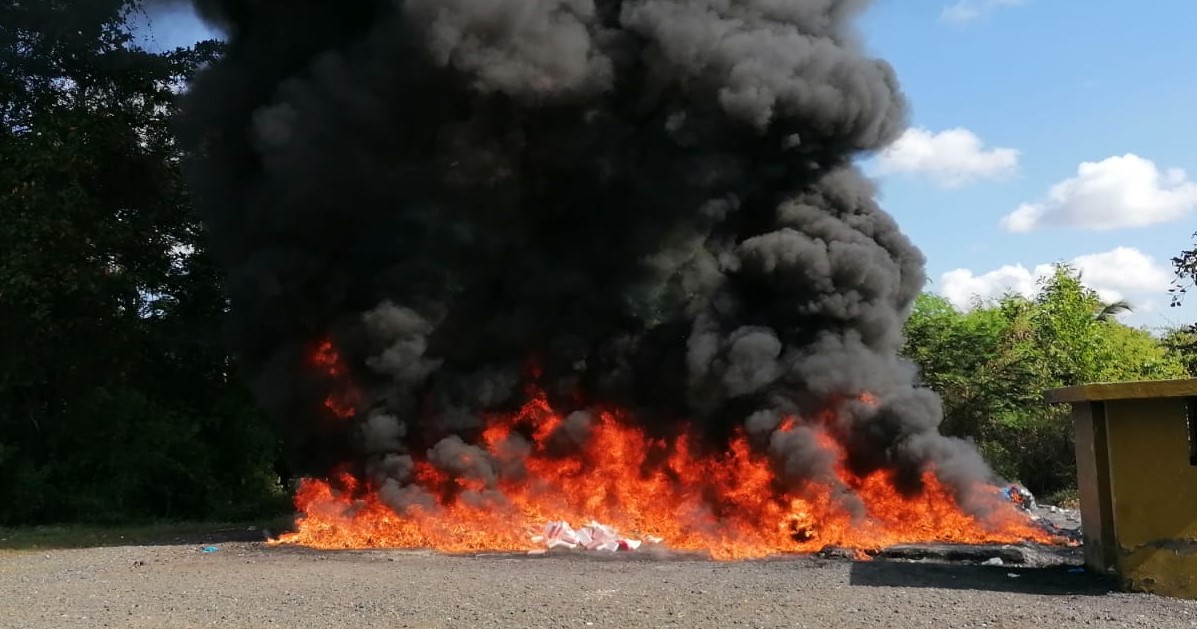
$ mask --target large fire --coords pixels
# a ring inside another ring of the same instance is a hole
[[[618,409],[596,412],[582,445],[566,457],[550,447],[550,439],[565,420],[538,389],[528,389],[528,400],[518,412],[491,416],[477,443],[497,462],[495,469],[515,471],[490,482],[451,475],[426,460],[416,462],[414,481],[436,499],[432,507],[411,506],[401,515],[384,503],[377,489],[347,474],[328,480],[304,479],[294,499],[301,514],[296,529],[275,541],[327,549],[378,548],[429,548],[448,552],[532,550],[531,535],[549,521],[603,522],[630,536],[661,538],[670,549],[708,552],[713,558],[726,560],[815,551],[831,546],[867,551],[903,543],[926,542],[978,543],[1053,542],[1053,538],[992,487],[977,487],[978,500],[991,502],[984,521],[966,513],[932,470],[923,472],[923,490],[916,496],[903,496],[886,470],[860,477],[845,469],[843,448],[827,427],[830,411],[811,419],[788,417],[777,430],[788,431],[803,426],[816,432],[819,444],[837,458],[836,474],[841,485],[811,484],[794,491],[781,488],[767,458],[752,451],[747,437],[738,433],[724,452],[711,455],[682,437],[668,441],[650,438]],[[337,382],[344,382],[344,371],[330,345],[325,344],[316,352],[317,360]],[[342,419],[352,414],[345,404],[356,397],[341,390],[326,405],[331,414]],[[864,513],[850,511],[836,496],[846,488],[864,504]]]

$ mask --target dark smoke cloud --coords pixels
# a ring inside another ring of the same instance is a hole
[[[856,471],[896,468],[912,489],[928,462],[961,491],[989,474],[974,449],[937,433],[942,411],[934,394],[914,388],[914,370],[898,358],[903,322],[925,281],[923,257],[874,201],[875,189],[851,163],[857,155],[884,147],[905,129],[906,104],[890,65],[863,55],[850,22],[868,3],[848,0],[257,0],[194,0],[200,14],[229,33],[229,54],[199,78],[188,95],[183,130],[196,197],[230,277],[235,342],[263,404],[288,424],[299,470],[321,474],[327,465],[353,459],[385,483],[384,497],[396,508],[427,503],[428,495],[410,486],[413,455],[491,487],[499,475],[520,471],[473,446],[485,412],[519,405],[528,361],[536,361],[553,402],[569,414],[602,402],[625,406],[656,435],[686,424],[715,444],[742,425],[790,483],[831,479],[832,464],[808,428],[774,434],[785,415],[812,416],[832,399],[847,400],[833,427]],[[319,412],[326,383],[303,362],[308,347],[330,333],[365,395],[359,420],[334,422]],[[563,448],[589,435],[590,415],[572,415],[554,438]],[[514,457],[528,448],[518,438],[506,446]],[[876,405],[851,401],[863,391],[876,396]]]

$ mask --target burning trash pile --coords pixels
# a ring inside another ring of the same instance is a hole
[[[1027,513],[1036,525],[1053,538],[1070,545],[1079,545],[1083,540],[1082,529],[1078,526],[1061,526],[1044,514],[1059,514],[1065,511],[1058,507],[1050,505],[1042,506],[1036,500],[1034,495],[1024,486],[1017,484],[1009,484],[1002,490],[1002,494],[1007,500]],[[1079,519],[1079,514],[1073,513],[1066,517],[1073,520]]]
[[[1033,510],[1038,507],[1034,495],[1026,488],[1018,484],[1010,484],[1005,487],[1002,492],[1006,499],[1023,509],[1027,511]]]
[[[852,21],[867,2],[844,0],[710,2],[703,0],[358,0],[347,2],[193,0],[200,14],[227,33],[227,52],[195,79],[184,101],[181,127],[188,177],[214,253],[228,276],[231,331],[239,363],[259,402],[285,429],[290,470],[299,477],[297,530],[278,541],[322,548],[425,547],[446,551],[523,550],[548,544],[632,548],[614,529],[725,560],[836,547],[867,550],[915,540],[972,543],[1054,540],[1009,500],[973,446],[939,433],[943,406],[900,355],[903,323],[926,282],[923,256],[875,201],[875,189],[853,160],[885,148],[906,129],[907,106],[891,66],[864,53]]]
[[[685,436],[671,441],[650,439],[625,411],[564,415],[554,409],[543,391],[528,390],[529,401],[515,413],[491,415],[476,447],[455,439],[438,446],[454,454],[443,459],[436,449],[410,471],[416,485],[363,486],[354,474],[343,473],[328,480],[305,479],[295,497],[302,514],[296,531],[281,536],[278,542],[330,549],[377,547],[434,548],[448,552],[513,551],[563,547],[633,549],[641,539],[673,551],[704,552],[717,559],[743,559],[787,553],[815,553],[829,547],[867,551],[900,544],[930,541],[971,544],[1020,542],[1063,543],[1012,504],[996,486],[977,486],[966,498],[987,511],[982,518],[963,510],[960,499],[931,471],[924,472],[918,494],[903,494],[892,471],[880,470],[858,477],[847,466],[848,452],[825,427],[835,424],[836,415],[830,412],[805,420],[787,419],[771,431],[776,442],[799,430],[820,431],[817,454],[834,457],[835,478],[797,490],[781,490],[772,460],[754,452],[747,434],[734,438],[723,454],[688,445]],[[470,463],[495,473],[494,481],[450,472],[441,461]],[[582,442],[560,452],[559,440],[571,434]],[[414,502],[401,512],[395,503],[402,497]],[[578,531],[570,522],[593,522]],[[835,488],[853,493],[836,497]]]

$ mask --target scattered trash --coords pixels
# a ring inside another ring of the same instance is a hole
[[[999,566],[1004,565],[1003,560],[999,557],[993,557],[983,562],[982,561],[982,565],[993,566]]]
[[[1013,578],[1018,578],[1022,575],[1020,575],[1016,573],[1007,573],[1006,577]]]
[[[1069,541],[1078,543],[1082,541],[1083,537],[1080,528],[1074,529],[1070,529],[1058,526],[1046,518],[1042,517],[1036,517],[1033,522],[1042,529],[1053,536],[1068,539]]]
[[[622,537],[611,527],[592,521],[581,529],[575,530],[565,521],[555,521],[546,524],[541,534],[531,536],[532,543],[543,544],[548,549],[561,547],[613,552],[618,551],[635,551],[642,545],[642,541]],[[659,543],[660,538],[649,538],[652,543]]]
[[[146,565],[146,562],[142,560],[135,560],[133,563],[133,567],[141,567]]]
[[[1016,484],[1012,484],[1001,490],[1006,499],[1025,510],[1031,510],[1037,508],[1037,504],[1034,495],[1023,486]]]
[[[1086,571],[1084,567],[1075,567],[1069,569],[1068,572],[1074,574],[1078,574],[1085,573]]]
[[[201,552],[206,553],[214,553],[218,551],[218,547],[214,546],[206,546],[201,549]]]

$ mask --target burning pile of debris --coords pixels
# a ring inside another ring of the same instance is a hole
[[[528,554],[540,554],[548,550],[561,549],[608,552],[637,551],[645,541],[653,547],[665,547],[665,539],[649,535],[643,541],[621,535],[615,528],[593,521],[576,530],[566,521],[554,521],[546,524],[542,529],[529,531],[529,539],[538,549],[530,550]],[[873,549],[868,552],[858,552],[833,546],[826,546],[817,553],[821,556],[863,559],[874,556],[893,559],[940,557],[946,559],[964,560],[985,558],[985,563],[995,565],[1028,563],[1027,551],[1009,546],[977,545],[968,550],[949,545],[905,544],[888,549]],[[1026,517],[1063,546],[1077,546],[1081,541],[1081,530],[1079,526],[1079,512],[1048,505],[1039,505],[1030,491],[1019,484],[1009,484],[1002,491],[1002,495],[1026,512]]]
[[[851,0],[714,2],[695,0],[363,0],[352,2],[193,0],[200,14],[227,32],[227,53],[197,77],[185,99],[181,134],[194,196],[229,282],[231,327],[240,359],[261,404],[285,426],[291,468],[305,478],[296,492],[299,528],[282,541],[324,548],[429,547],[447,551],[527,549],[527,528],[558,520],[541,533],[543,544],[633,548],[608,527],[660,537],[672,547],[732,559],[837,547],[870,549],[926,540],[972,544],[1054,539],[1001,496],[998,481],[971,444],[939,433],[943,407],[934,392],[917,387],[914,368],[899,357],[903,324],[926,281],[923,256],[875,201],[875,186],[853,165],[857,157],[883,149],[906,129],[907,106],[891,66],[866,54],[852,22],[866,2]],[[604,522],[574,530],[562,522]]]
[[[1037,504],[1034,495],[1026,488],[1018,484],[1009,484],[1002,492],[1005,497],[1011,502],[1024,509],[1029,511],[1037,508]]]
[[[1052,505],[1038,505],[1034,495],[1025,487],[1018,484],[1009,484],[1002,490],[1002,494],[1012,503],[1020,508],[1031,516],[1035,524],[1052,537],[1061,540],[1070,545],[1080,544],[1083,539],[1079,511],[1063,509]]]

